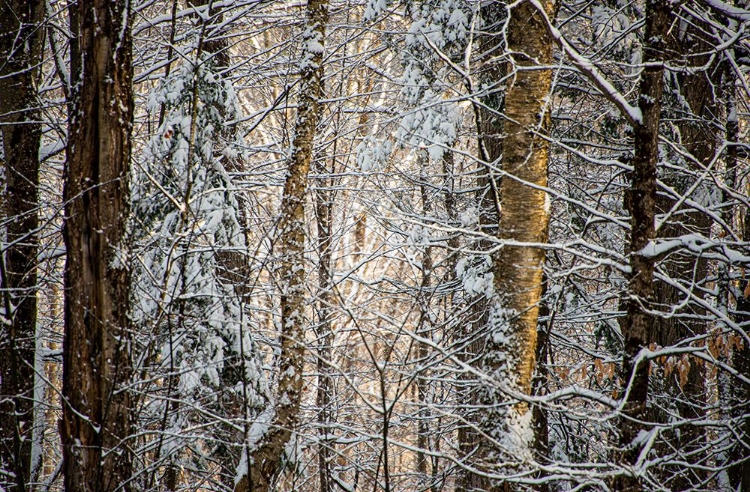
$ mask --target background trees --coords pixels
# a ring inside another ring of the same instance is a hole
[[[1,6],[21,21],[1,28],[0,107],[3,141],[3,352],[11,363],[2,366],[2,487],[30,490],[91,487],[151,490],[739,490],[748,476],[748,318],[747,5],[711,0],[684,2],[533,0],[481,2],[451,0],[290,2],[141,2],[103,6],[55,1]],[[133,39],[133,87],[129,84],[128,29]],[[55,310],[65,305],[67,325],[61,351],[63,323]],[[78,476],[84,449],[93,463]],[[61,198],[63,164],[66,172],[65,206]],[[58,227],[65,218],[65,249]],[[59,286],[65,256],[66,286]]]

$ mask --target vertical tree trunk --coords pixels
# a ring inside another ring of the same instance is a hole
[[[129,386],[131,376],[130,331],[128,318],[129,280],[127,232],[131,135],[133,113],[130,3],[123,0],[80,0],[78,8],[81,53],[85,55],[80,63],[81,77],[74,95],[74,110],[70,117],[68,151],[64,196],[66,201],[64,236],[68,256],[65,271],[65,323],[63,389],[64,403],[62,424],[64,485],[67,491],[94,491],[131,490],[132,453],[126,440],[132,433],[131,396]]]
[[[496,235],[499,222],[499,189],[500,181],[497,168],[502,154],[502,144],[504,91],[499,87],[500,81],[506,74],[506,64],[494,60],[502,55],[505,49],[503,31],[507,15],[504,2],[491,2],[481,6],[480,15],[484,33],[479,42],[479,48],[482,55],[478,62],[480,66],[479,77],[483,84],[490,87],[489,92],[481,97],[482,104],[474,104],[475,122],[478,134],[479,162],[477,173],[477,190],[475,199],[479,208],[479,231],[488,235]],[[474,467],[484,459],[488,447],[482,441],[478,427],[482,417],[478,399],[477,385],[473,375],[466,375],[461,382],[460,399],[465,402],[464,417],[470,424],[459,427],[458,436],[461,457]],[[489,301],[483,294],[476,295],[468,312],[468,319],[460,336],[467,345],[463,359],[466,364],[479,364],[484,345],[483,340],[477,333],[483,331],[487,324],[487,313]],[[490,486],[486,477],[472,472],[468,469],[462,469],[457,478],[457,491],[485,490]],[[479,240],[476,249],[487,252],[492,246],[491,240]]]
[[[628,284],[627,298],[624,302],[626,314],[621,323],[621,330],[625,340],[623,359],[622,378],[626,387],[625,401],[620,426],[620,444],[623,448],[622,465],[628,468],[635,464],[641,451],[633,441],[646,428],[649,366],[649,361],[638,360],[639,355],[652,339],[654,319],[647,311],[654,301],[654,258],[641,254],[643,248],[655,238],[656,194],[656,173],[658,158],[658,143],[666,41],[668,30],[674,17],[677,6],[671,2],[664,2],[660,0],[647,0],[643,55],[644,66],[640,81],[638,105],[642,115],[641,123],[635,126],[634,157],[630,188],[627,192],[626,205],[631,216],[630,261],[631,272]],[[615,478],[615,489],[623,492],[641,490],[638,478],[635,474],[629,472]]]
[[[547,242],[549,215],[549,198],[545,192],[534,187],[546,187],[549,145],[541,135],[548,131],[550,119],[548,101],[551,90],[551,70],[537,68],[552,63],[552,44],[541,12],[528,3],[523,3],[512,9],[508,29],[508,50],[515,54],[516,73],[511,81],[505,99],[505,115],[507,119],[504,131],[502,163],[504,175],[500,187],[501,213],[499,239],[522,242],[543,243]],[[537,320],[542,290],[544,250],[536,247],[504,245],[498,254],[494,266],[496,292],[501,298],[502,308],[510,311],[510,345],[497,345],[490,333],[488,351],[513,349],[509,368],[518,390],[530,395],[532,377],[536,360]],[[554,1],[542,2],[548,17],[554,17]],[[529,406],[522,402],[517,407],[519,414],[524,414]],[[493,370],[497,369],[490,360],[489,365]]]
[[[329,492],[335,489],[332,473],[332,462],[334,454],[334,439],[332,425],[332,409],[333,383],[331,363],[334,336],[332,320],[332,308],[335,302],[333,291],[333,266],[332,249],[333,245],[332,222],[334,190],[326,189],[330,180],[326,178],[327,170],[322,164],[317,167],[321,176],[319,188],[315,194],[316,204],[318,263],[318,318],[316,326],[316,334],[318,351],[317,360],[318,384],[316,398],[319,430],[318,459],[319,492]],[[331,164],[335,164],[335,156]]]
[[[548,34],[544,17],[554,18],[555,1],[541,2],[544,14],[528,2],[520,3],[511,10],[507,31],[508,52],[513,53],[515,63],[504,102],[505,125],[502,146],[502,178],[499,188],[501,207],[498,237],[501,241],[541,244],[547,242],[549,215],[549,197],[537,187],[546,187],[549,145],[542,135],[548,131],[550,120],[548,104],[551,87],[551,70],[544,68],[552,62],[552,41]],[[523,394],[531,394],[532,378],[536,364],[537,324],[543,280],[544,249],[532,246],[504,244],[494,259],[493,265],[495,296],[492,301],[483,364],[484,370],[502,385]],[[516,401],[511,410],[496,403],[510,400],[496,389],[487,389],[484,401],[490,406],[486,419],[487,433],[498,440],[511,431],[507,424],[528,422],[528,403]],[[510,451],[522,455],[529,451],[526,447],[532,443],[518,442],[522,449]]]
[[[481,156],[489,165],[482,208],[496,210],[497,239],[515,242],[542,243],[547,241],[549,214],[549,200],[545,192],[537,188],[547,186],[548,142],[539,135],[548,132],[550,120],[548,102],[551,91],[551,70],[544,68],[552,62],[552,45],[543,16],[554,18],[556,1],[542,1],[543,13],[528,2],[520,2],[512,8],[506,24],[507,9],[503,2],[495,2],[483,7],[482,14],[491,29],[483,45],[488,61],[484,71],[494,79],[490,83],[499,83],[502,77],[511,74],[505,94],[496,91],[485,98],[486,109],[477,113]],[[538,247],[505,245],[493,259],[494,295],[483,318],[487,328],[481,360],[482,369],[503,385],[521,393],[530,394],[537,349],[537,321],[542,289],[544,250]],[[524,419],[529,409],[525,402],[517,402],[509,415],[508,407],[497,404],[509,398],[496,389],[487,387],[482,390],[480,402],[488,406],[482,415],[480,425],[491,438],[500,439],[508,430],[509,419]],[[484,477],[472,474],[459,478],[459,490],[508,489],[510,484],[493,485]],[[493,447],[474,442],[472,462],[481,467],[491,464]],[[499,46],[514,54],[514,63],[506,68],[498,62],[500,51]],[[467,451],[478,436],[469,430],[461,445]],[[504,38],[508,46],[501,45]]]
[[[686,169],[699,172],[701,167],[709,165],[714,156],[717,140],[712,119],[716,113],[715,87],[721,83],[716,77],[722,75],[715,62],[711,64],[710,43],[701,39],[703,29],[694,24],[684,29],[673,29],[668,41],[672,53],[690,66],[708,66],[706,70],[675,74],[673,78],[680,87],[672,88],[679,103],[674,109],[682,145],[697,162],[685,162]],[[702,420],[705,416],[705,402],[709,400],[706,393],[704,368],[697,359],[690,359],[687,382],[680,385],[677,370],[663,380],[663,396],[668,404],[673,401],[679,415],[686,420]],[[652,341],[662,348],[672,346],[683,340],[706,333],[705,310],[692,303],[684,310],[660,321],[658,330],[654,331]],[[692,253],[674,253],[659,265],[671,278],[689,286],[694,282],[703,283],[708,273],[708,260],[704,257],[697,257]],[[664,450],[679,449],[680,459],[693,464],[704,462],[705,454],[700,451],[705,446],[705,427],[687,424],[677,433],[667,433],[665,437],[669,442]],[[661,238],[672,238],[695,233],[710,238],[711,216],[699,211],[683,210],[661,227],[657,234]],[[669,482],[669,486],[676,490],[687,490],[702,480],[706,474],[697,467],[690,468],[680,465],[675,467],[664,467],[660,471]],[[668,309],[680,304],[683,294],[669,283],[658,283],[655,289],[655,303]],[[693,183],[693,178],[678,171],[664,170],[662,181],[682,196]],[[655,204],[659,213],[669,213],[678,199],[660,193]],[[660,422],[668,422],[670,411],[663,411],[663,405],[653,405],[654,419]],[[700,297],[700,293],[695,289],[694,295]]]
[[[430,380],[426,368],[416,375],[417,407],[417,442],[416,465],[420,487],[426,490],[431,481],[428,472],[429,459],[425,451],[430,451],[430,427],[431,413],[429,407],[429,387],[436,382]],[[430,316],[431,290],[433,271],[433,265],[432,246],[426,245],[422,254],[421,284],[417,293],[416,303],[419,308],[419,319],[416,329],[416,334],[423,338],[432,339],[432,321]],[[427,220],[433,213],[432,200],[428,183],[427,165],[428,157],[424,155],[419,157],[420,169],[420,193],[423,218]],[[428,345],[418,340],[416,343],[418,364],[424,364],[428,357],[430,349]]]
[[[0,487],[11,492],[24,492],[36,478],[32,472],[32,431],[34,427],[35,335],[37,315],[37,284],[39,149],[42,134],[36,91],[35,74],[41,61],[44,3],[37,0],[22,1],[8,0],[0,2],[0,107],[0,125],[3,145],[5,189],[0,191],[3,195],[3,222],[7,224],[0,264],[0,280],[3,290],[1,310],[4,315],[0,327],[0,443],[0,462],[11,475],[0,474]]]
[[[235,488],[235,492],[267,492],[282,470],[281,463],[285,447],[298,423],[302,394],[306,323],[306,297],[304,259],[305,243],[305,202],[309,172],[313,156],[313,143],[320,115],[320,100],[323,94],[323,57],[328,10],[328,0],[309,0],[307,4],[307,17],[300,69],[301,82],[292,156],[282,198],[277,243],[282,257],[279,271],[281,290],[281,344],[279,385],[274,417],[268,430],[254,449],[249,449],[247,470],[239,476]]]

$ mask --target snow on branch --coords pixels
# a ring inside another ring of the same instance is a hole
[[[560,31],[553,26],[542,5],[536,0],[530,0],[530,2],[540,13],[543,17],[545,25],[549,34],[563,51],[569,56],[574,66],[612,103],[619,109],[622,114],[633,127],[638,126],[642,124],[642,114],[639,108],[631,105],[626,99],[606,78],[599,70],[593,62],[582,55],[568,42]]]

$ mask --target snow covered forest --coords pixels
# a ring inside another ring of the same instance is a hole
[[[0,0],[0,492],[150,492],[154,491],[291,492],[750,491],[750,0]]]

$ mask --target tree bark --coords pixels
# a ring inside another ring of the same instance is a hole
[[[2,311],[5,319],[0,324],[0,390],[0,461],[10,475],[0,474],[0,487],[12,492],[25,492],[36,479],[31,462],[35,406],[39,403],[34,401],[35,332],[37,321],[37,280],[39,153],[42,131],[37,99],[35,77],[41,60],[44,1],[0,0],[0,80],[0,127],[2,131],[5,183],[3,194],[3,222],[7,224],[5,243],[0,261],[0,279],[3,289]]]
[[[631,273],[628,282],[627,298],[623,302],[627,313],[621,322],[621,330],[625,340],[623,355],[622,379],[625,385],[624,406],[619,426],[622,451],[621,464],[626,471],[615,479],[615,489],[623,492],[642,490],[637,474],[631,470],[638,460],[640,449],[633,441],[646,429],[649,368],[649,360],[638,360],[642,350],[646,348],[653,336],[654,318],[648,311],[654,300],[654,274],[655,258],[641,254],[643,249],[655,238],[656,186],[660,114],[662,103],[664,63],[666,56],[666,37],[677,8],[673,3],[659,0],[648,0],[646,4],[646,14],[643,55],[644,68],[640,79],[638,105],[643,119],[634,127],[634,156],[630,187],[625,197],[626,205],[631,217],[631,233],[629,251]]]
[[[308,0],[307,17],[300,71],[301,82],[292,156],[283,193],[277,239],[281,255],[279,272],[281,289],[281,345],[279,386],[274,417],[267,431],[255,448],[248,451],[248,466],[244,474],[238,478],[234,492],[267,492],[283,469],[282,460],[285,448],[298,424],[302,393],[306,322],[305,316],[306,302],[304,255],[306,238],[305,229],[305,201],[310,167],[312,162],[314,138],[320,116],[320,100],[323,94],[323,54],[325,42],[325,29],[328,19],[328,0]]]
[[[133,434],[130,383],[132,370],[130,349],[128,240],[127,233],[129,190],[129,170],[133,113],[130,5],[127,1],[80,0],[78,12],[80,23],[81,76],[74,93],[74,109],[69,126],[68,159],[64,189],[65,207],[64,238],[68,256],[65,271],[65,331],[63,361],[63,417],[62,424],[64,486],[67,491],[94,491],[131,490],[133,455],[126,440]]]
[[[477,141],[480,161],[478,165],[476,181],[477,188],[475,200],[479,210],[479,232],[493,236],[497,235],[499,220],[499,168],[502,149],[504,91],[498,85],[507,72],[507,66],[498,60],[505,50],[503,31],[508,16],[503,2],[492,2],[481,6],[482,35],[479,41],[479,79],[491,89],[480,97],[481,104],[474,104],[475,122],[478,134]],[[466,460],[468,465],[475,467],[485,459],[488,448],[483,441],[478,427],[482,419],[477,384],[473,375],[462,376],[459,399],[466,402],[463,417],[471,424],[459,426],[458,435],[461,457]],[[461,359],[468,364],[479,364],[484,346],[481,333],[487,326],[489,300],[482,294],[475,296],[469,309],[465,327],[459,336],[467,346]],[[457,491],[487,490],[489,483],[486,477],[466,468],[459,471],[457,479]],[[492,241],[483,239],[477,242],[476,249],[487,252],[492,246]],[[455,202],[449,205],[455,208]]]
[[[528,2],[521,2],[512,8],[506,25],[506,7],[501,1],[483,7],[483,16],[495,27],[485,35],[491,41],[482,47],[490,64],[483,69],[499,82],[510,73],[505,94],[493,93],[484,100],[486,107],[478,115],[478,126],[481,132],[480,147],[481,156],[489,165],[483,209],[489,208],[491,198],[497,216],[494,233],[500,241],[541,244],[547,242],[549,215],[549,197],[540,187],[546,187],[549,145],[542,135],[548,131],[550,122],[548,102],[551,91],[551,71],[545,68],[552,62],[552,40],[547,32],[545,16],[554,18],[556,1],[541,1],[544,13]],[[527,245],[514,246],[505,244],[493,258],[494,298],[487,301],[487,312],[483,318],[487,328],[480,362],[482,369],[500,384],[525,395],[531,394],[532,378],[536,362],[538,313],[542,290],[545,250]],[[479,426],[491,438],[501,440],[508,431],[508,420],[523,417],[529,410],[527,402],[513,401],[512,410],[500,403],[511,401],[500,389],[482,388],[479,400],[485,407]],[[459,490],[509,490],[510,483],[492,483],[483,476],[468,474],[460,480]],[[491,465],[497,450],[475,441],[471,461],[481,468]],[[493,46],[503,40],[503,26],[508,51],[515,59],[507,68],[497,62],[498,54]],[[475,440],[479,437],[470,430],[466,437]],[[461,443],[467,451],[471,442]]]
[[[554,17],[555,1],[544,1],[544,14],[529,3],[523,2],[511,9],[507,32],[508,51],[514,54],[514,64],[507,72],[512,73],[504,104],[504,138],[502,142],[502,179],[498,188],[501,205],[498,240],[541,244],[547,241],[549,217],[549,197],[540,187],[546,187],[549,145],[542,135],[548,131],[550,120],[548,101],[551,90],[551,70],[538,67],[548,67],[552,60],[552,42],[547,32],[544,16]],[[504,386],[529,396],[536,362],[537,324],[543,281],[544,250],[533,246],[504,244],[494,259],[493,265],[495,297],[492,302],[483,362],[484,370]],[[485,398],[489,406],[486,432],[497,440],[510,431],[507,425],[510,420],[523,419],[529,408],[525,401],[514,401],[512,410],[495,402],[512,401],[496,390],[489,390]],[[506,490],[511,486],[506,483],[499,486]],[[524,450],[507,450],[513,453]],[[519,443],[524,446],[532,443]]]
[[[501,215],[498,236],[500,240],[541,244],[547,241],[549,217],[549,196],[538,187],[546,187],[549,145],[543,135],[549,130],[550,118],[548,102],[551,91],[551,70],[538,68],[548,66],[552,61],[552,41],[548,34],[543,14],[528,3],[522,3],[512,10],[508,26],[508,50],[515,55],[515,73],[505,98],[505,124],[502,151],[503,178],[500,185]],[[508,369],[518,390],[525,394],[531,394],[531,384],[536,361],[537,324],[543,281],[544,249],[531,246],[514,246],[505,244],[494,261],[495,291],[500,296],[502,308],[510,312],[509,343],[498,342],[491,332],[488,336],[487,352],[512,350]],[[555,1],[549,0],[542,3],[548,18],[554,17]],[[526,402],[520,402],[515,407],[521,416],[529,410]],[[493,371],[499,368],[495,362],[488,360],[488,368]]]
[[[673,78],[679,86],[672,89],[681,103],[675,110],[674,116],[684,148],[696,161],[686,161],[685,168],[698,173],[702,166],[709,166],[716,150],[717,139],[712,120],[718,109],[714,99],[715,87],[722,83],[715,79],[722,74],[715,63],[711,63],[710,53],[710,43],[701,39],[700,19],[685,29],[673,29],[668,40],[670,52],[679,57],[690,67],[708,66],[703,70],[696,72],[685,71],[676,73]],[[707,399],[704,368],[698,359],[690,358],[686,384],[681,384],[678,370],[663,379],[663,394],[666,405],[674,404],[679,415],[685,421],[705,419],[705,406]],[[705,310],[691,302],[684,311],[659,320],[659,330],[654,330],[651,340],[661,347],[673,346],[683,340],[706,333]],[[676,252],[658,265],[668,276],[684,285],[703,284],[708,274],[708,262],[706,258],[689,253]],[[664,452],[676,449],[681,453],[679,460],[694,464],[701,463],[705,458],[705,427],[687,424],[676,433],[665,433],[665,439],[669,441]],[[699,234],[710,238],[711,218],[708,214],[695,210],[686,210],[684,205],[681,210],[656,233],[659,238],[669,239],[688,234]],[[675,467],[665,466],[660,471],[673,490],[687,490],[705,478],[705,473],[698,467],[687,467],[681,464]],[[684,295],[670,283],[657,282],[655,290],[655,303],[667,310],[679,305]],[[661,180],[680,195],[685,194],[693,183],[692,176],[666,169]],[[668,214],[679,199],[659,192],[656,202],[657,212]],[[660,405],[653,405],[654,421],[667,422],[671,412]],[[700,297],[700,293],[695,289],[694,295]]]
[[[319,487],[320,492],[329,492],[335,489],[332,471],[334,452],[334,441],[332,423],[332,413],[333,379],[330,365],[333,352],[333,344],[334,338],[332,318],[332,308],[336,302],[333,292],[333,250],[332,220],[333,208],[333,190],[325,189],[328,180],[323,178],[328,171],[321,165],[317,167],[321,175],[321,186],[315,195],[316,203],[318,262],[318,318],[316,326],[317,345],[318,349],[317,360],[318,384],[316,398],[319,428],[318,463]]]

